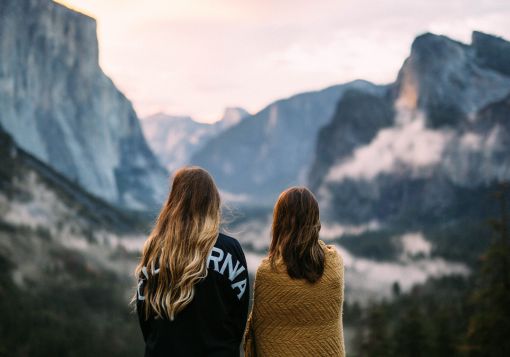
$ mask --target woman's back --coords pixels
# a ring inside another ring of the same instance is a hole
[[[141,257],[134,274],[139,279],[135,298],[140,325],[146,345],[145,356],[238,356],[247,313],[248,301],[248,277],[246,263],[241,247],[235,239],[219,234],[221,215],[221,199],[214,181],[207,171],[198,167],[185,167],[175,171],[167,200],[163,205],[153,228],[144,245]]]
[[[137,308],[140,324],[146,344],[145,356],[239,356],[239,347],[246,322],[249,296],[247,267],[244,255],[238,242],[233,238],[220,234],[208,259],[208,272],[207,277],[196,284],[193,300],[171,321],[165,318],[156,318],[155,315],[146,320],[143,312],[145,301],[143,295],[146,279],[142,275],[137,296]],[[158,274],[154,274],[148,279],[157,279]]]
[[[258,269],[255,284],[253,311],[247,338],[248,349],[254,348],[257,356],[344,356],[343,335],[341,320],[343,299],[343,264],[340,256],[335,249],[320,242],[325,254],[324,271],[321,278],[313,284],[304,279],[291,279],[283,262],[279,261],[274,270],[268,259],[264,260]],[[247,351],[248,357],[251,351]]]

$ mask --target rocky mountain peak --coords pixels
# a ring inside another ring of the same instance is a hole
[[[429,71],[448,62],[449,64],[452,62],[464,62],[468,46],[445,36],[433,34],[434,33],[425,33],[415,38],[411,46],[410,60],[414,63],[414,67],[416,71]]]
[[[226,107],[224,111],[223,115],[219,122],[223,128],[229,127],[238,124],[241,120],[249,115],[249,112],[242,108],[238,107]]]
[[[396,106],[402,106],[407,109],[424,111],[427,118],[427,126],[435,128],[446,126],[454,126],[461,122],[466,120],[483,107],[490,103],[504,98],[510,92],[510,82],[508,77],[501,73],[494,71],[492,67],[501,67],[505,69],[503,62],[494,63],[490,66],[485,65],[488,60],[483,60],[486,55],[482,48],[505,47],[503,43],[492,36],[474,34],[476,45],[470,46],[448,38],[444,36],[427,33],[417,37],[412,44],[410,56],[406,60],[400,71],[396,84],[397,90]]]
[[[499,72],[507,76],[510,76],[510,42],[507,41],[500,37],[495,36],[476,31],[474,31],[472,35],[472,43],[471,45],[475,52],[477,58],[483,66],[485,66]]]
[[[374,219],[388,222],[396,217],[403,221],[420,216],[432,220],[441,219],[441,210],[456,211],[451,207],[461,207],[457,212],[465,212],[466,198],[484,194],[489,185],[509,179],[510,163],[508,159],[509,135],[508,125],[510,78],[504,74],[507,42],[499,37],[474,32],[472,45],[466,45],[439,35],[425,34],[416,39],[392,89],[397,93],[388,100],[349,92],[339,101],[332,122],[320,130],[315,163],[311,170],[310,183],[331,219],[348,222],[368,222]],[[381,116],[386,110],[389,116]],[[367,125],[363,130],[355,129]]]

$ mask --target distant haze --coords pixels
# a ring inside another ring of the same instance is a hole
[[[468,42],[472,30],[479,30],[510,38],[510,2],[506,0],[356,0],[322,0],[318,1],[294,0],[192,0],[59,0],[59,2],[97,18],[100,47],[100,62],[105,71],[133,102],[141,118],[157,112],[179,115],[189,115],[201,121],[211,122],[219,119],[226,106],[241,106],[254,113],[273,100],[303,91],[316,89],[358,78],[383,83],[393,81],[403,59],[407,56],[412,39],[419,33],[430,31]]]

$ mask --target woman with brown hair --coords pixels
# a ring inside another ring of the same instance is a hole
[[[212,178],[206,171],[198,167],[185,167],[175,173],[170,193],[158,216],[155,226],[144,245],[142,256],[135,273],[139,280],[135,297],[140,326],[145,342],[145,356],[239,356],[240,344],[246,322],[249,296],[247,264],[242,249],[237,240],[219,233],[220,217],[220,196]]]
[[[294,187],[283,192],[279,197],[273,211],[272,238],[268,257],[263,260],[257,271],[255,283],[253,308],[245,335],[245,356],[290,356],[294,357],[299,356],[345,356],[342,323],[343,285],[343,261],[334,247],[326,246],[319,238],[320,224],[318,203],[312,193],[306,188]]]

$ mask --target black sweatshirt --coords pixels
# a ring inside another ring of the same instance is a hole
[[[146,345],[145,352],[146,357],[160,356],[185,357],[218,356],[239,356],[240,346],[247,318],[249,297],[249,286],[247,266],[244,254],[238,240],[220,233],[214,247],[208,258],[208,276],[195,285],[195,294],[191,303],[175,316],[174,321],[151,317],[147,321],[144,316],[144,301],[143,290],[147,275],[150,279],[157,278],[157,269],[154,275],[146,271],[139,280],[137,298],[137,308],[140,325]]]

